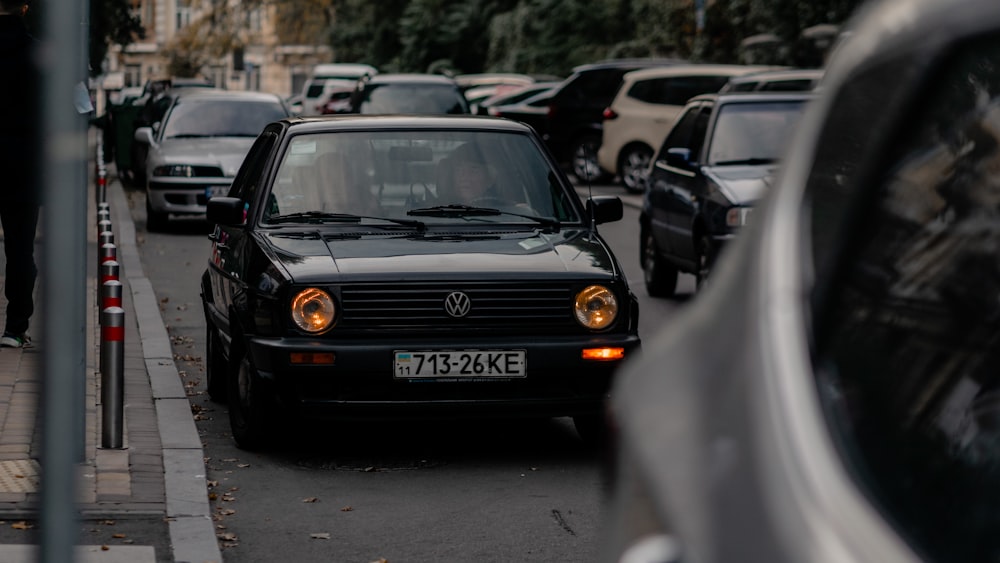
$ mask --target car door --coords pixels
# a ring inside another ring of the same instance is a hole
[[[657,242],[676,261],[687,264],[693,264],[695,260],[695,251],[692,232],[696,215],[698,211],[695,194],[701,190],[699,186],[705,182],[698,163],[704,142],[713,105],[709,102],[701,102],[690,106],[681,117],[677,126],[667,137],[654,164],[654,179],[650,187],[656,200],[657,217],[653,220],[660,232]],[[672,149],[686,150],[686,159],[677,154],[669,154]]]
[[[687,104],[655,156],[647,181],[646,206],[651,231],[658,247],[664,252],[670,253],[670,224],[667,219],[673,204],[669,199],[670,187],[673,183],[674,167],[668,160],[669,148],[687,145],[692,134],[701,104]]]
[[[212,242],[209,270],[215,308],[214,315],[219,328],[231,336],[228,314],[235,307],[239,310],[244,309],[247,292],[246,269],[249,259],[250,248],[247,225],[253,222],[255,196],[262,187],[279,138],[278,131],[271,125],[260,135],[248,153],[235,179],[228,195],[243,200],[245,212],[244,223],[239,225],[216,225],[209,238]]]

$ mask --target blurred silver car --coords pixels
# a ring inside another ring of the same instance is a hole
[[[756,210],[748,228],[719,260],[712,282],[656,335],[647,336],[643,354],[623,370],[611,394],[617,453],[601,560],[627,562],[971,562],[1000,560],[1000,253],[1000,5],[992,0],[891,0],[865,5],[828,65],[821,90],[803,116],[775,188]]]
[[[149,146],[146,167],[146,197],[147,229],[151,231],[163,230],[171,214],[204,214],[208,198],[226,194],[233,179],[251,145],[267,124],[290,115],[288,108],[279,96],[260,92],[205,90],[176,97],[160,123],[136,129],[135,140]]]

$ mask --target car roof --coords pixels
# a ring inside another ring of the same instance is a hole
[[[297,132],[314,132],[363,129],[370,130],[441,129],[494,130],[500,132],[515,132],[522,133],[532,131],[530,127],[520,122],[495,117],[468,115],[403,115],[345,114],[341,115],[311,116],[296,116],[280,120]]]
[[[219,89],[186,89],[182,92],[177,92],[179,98],[183,98],[185,101],[193,99],[220,99],[242,101],[282,101],[281,97],[275,94],[256,91],[228,90]]]
[[[387,83],[415,83],[438,84],[456,84],[454,79],[444,75],[420,73],[381,73],[366,79],[366,83],[372,84]]]
[[[647,68],[631,71],[625,75],[624,80],[636,81],[644,79],[677,76],[695,76],[716,75],[743,76],[749,74],[757,75],[764,71],[776,70],[783,67],[777,67],[753,65],[737,65],[693,63],[689,64],[680,64]]]
[[[821,69],[803,69],[787,68],[785,69],[763,70],[757,72],[745,74],[734,78],[730,81],[734,83],[741,82],[776,81],[795,79],[817,79],[822,78],[824,71]]]
[[[462,86],[475,86],[486,85],[509,84],[529,84],[535,82],[535,79],[529,75],[516,73],[478,73],[474,74],[466,74],[458,75],[454,77],[455,82]]]
[[[815,92],[805,91],[767,91],[763,92],[754,91],[750,92],[734,92],[702,94],[691,98],[687,103],[690,104],[697,102],[708,101],[713,101],[720,104],[725,103],[747,103],[808,100],[816,97]]]
[[[641,67],[658,66],[684,64],[689,64],[687,60],[668,58],[624,58],[620,59],[609,59],[581,65],[577,66],[572,69],[574,73],[591,70],[604,68]]]
[[[314,66],[312,70],[312,78],[324,78],[323,74],[338,74],[344,72],[349,72],[356,73],[360,76],[366,74],[374,74],[378,72],[376,67],[363,63],[321,63]]]

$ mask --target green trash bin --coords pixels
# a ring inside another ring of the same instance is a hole
[[[111,125],[110,132],[113,136],[115,162],[119,177],[131,179],[132,167],[132,150],[136,119],[142,110],[144,104],[140,101],[144,98],[140,98],[132,102],[113,106],[109,109],[111,116]]]

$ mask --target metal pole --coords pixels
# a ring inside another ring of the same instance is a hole
[[[110,307],[122,307],[123,284],[119,281],[115,280],[110,280],[102,283],[101,304],[102,311]]]
[[[122,449],[123,445],[124,370],[124,310],[120,307],[106,307],[101,314],[101,356],[100,361],[102,413],[102,448]]]
[[[39,562],[44,563],[64,563],[75,561],[75,546],[78,540],[77,463],[84,461],[86,380],[87,228],[88,190],[87,119],[78,113],[74,100],[74,87],[87,76],[85,60],[87,56],[85,26],[81,25],[89,8],[88,0],[71,0],[42,5],[45,15],[41,40],[42,104],[40,121],[43,139],[40,176],[43,188],[43,225],[45,229],[40,273],[43,289],[40,311],[43,315],[41,344],[47,351],[42,357],[41,438],[41,470],[39,520]]]

